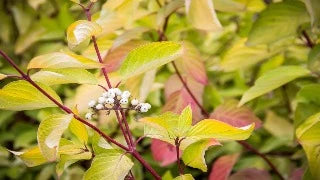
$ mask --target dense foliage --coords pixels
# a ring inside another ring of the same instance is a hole
[[[0,0],[0,179],[73,179],[97,180],[108,179],[208,179],[212,180],[267,179],[320,180],[320,47],[319,41],[320,29],[320,0],[314,0],[83,0],[32,0],[20,1]]]

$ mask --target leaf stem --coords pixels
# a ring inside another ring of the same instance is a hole
[[[133,151],[131,154],[147,169],[154,177],[157,180],[161,180],[161,178],[153,168],[147,163],[137,151]]]
[[[178,139],[180,138],[176,138],[175,141],[176,152],[177,162],[179,173],[181,175],[183,174],[183,170],[181,166],[180,155],[180,146],[181,140]]]

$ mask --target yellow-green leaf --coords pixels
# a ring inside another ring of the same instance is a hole
[[[311,116],[296,129],[296,135],[298,139],[300,144],[302,145],[305,152],[307,156],[311,173],[314,178],[320,177],[320,170],[319,172],[320,166],[320,132],[319,134],[320,128],[320,113],[318,113]]]
[[[171,42],[155,42],[149,43],[141,46],[131,51],[126,58],[120,68],[120,73],[124,79],[137,75],[156,68],[172,61],[179,57],[182,53],[182,48],[179,43]]]
[[[106,152],[101,154],[96,155],[92,162],[91,166],[85,174],[84,176],[84,180],[117,180],[124,179],[132,167],[133,163],[126,155],[119,152],[115,150],[106,150]]]
[[[262,45],[251,47],[245,46],[246,38],[245,38],[237,40],[232,47],[228,49],[222,57],[221,63],[220,64],[220,68],[225,71],[231,71],[248,68],[249,67],[269,57],[280,51],[270,52],[268,49],[266,45]]]
[[[21,152],[13,151],[9,151],[21,159],[26,165],[26,166],[31,167],[37,166],[43,164],[47,162],[46,158],[42,155],[38,146],[36,146]]]
[[[38,56],[32,59],[29,63],[27,68],[29,69],[40,68],[53,69],[74,68],[82,68],[84,69],[101,68],[102,66],[103,65],[95,61],[82,56],[71,53],[65,52],[53,52],[55,53],[51,53]]]
[[[257,79],[253,87],[246,91],[242,97],[240,102],[239,105],[240,106],[253,99],[257,97],[275,89],[297,78],[305,76],[311,73],[310,72],[310,71],[305,68],[298,66],[282,66],[272,70],[271,70],[267,72]]]
[[[0,80],[5,79],[7,76],[8,75],[2,74],[0,72]]]
[[[277,3],[273,3],[268,6],[265,10],[260,13],[259,17],[255,22],[249,34],[247,44],[251,46],[262,44],[270,44],[282,39],[290,37],[296,35],[299,26],[304,23],[309,22],[309,16],[304,4],[300,1],[296,0],[290,1],[285,1]]]
[[[220,140],[244,140],[248,138],[251,134],[254,129],[254,123],[251,124],[247,126],[241,127],[235,127],[223,122],[217,120],[211,119],[206,119],[201,121],[191,128],[189,132],[188,133],[187,137],[193,139],[207,139],[214,138]]]
[[[56,160],[58,151],[59,145],[60,140],[63,133],[68,127],[69,124],[73,117],[74,116],[70,114],[64,115],[66,114],[54,114],[41,121],[40,125],[39,126],[37,135],[38,143],[40,150],[47,160],[52,161]]]
[[[185,0],[186,11],[188,18],[193,26],[198,29],[209,31],[214,31],[221,30],[222,28],[221,24],[218,19],[216,14],[212,0]]]
[[[60,176],[61,176],[64,170],[72,164],[80,160],[88,160],[92,158],[92,154],[89,150],[88,151],[84,145],[75,144],[75,143],[66,139],[62,138],[61,139],[59,146],[59,161],[57,165],[56,166],[56,171],[59,177]]]
[[[82,69],[69,69],[65,68],[67,69],[50,69],[42,70],[32,75],[31,78],[35,81],[40,82],[47,85],[66,84],[70,83],[87,84],[96,84],[99,82],[98,81],[93,74],[92,74],[86,70]]]
[[[70,123],[69,126],[70,131],[79,139],[82,144],[87,144],[88,140],[88,133],[86,128],[84,124],[73,118]]]
[[[230,125],[223,122],[212,119],[206,119],[199,122],[192,127],[191,122],[192,117],[190,108],[189,106],[185,108],[180,116],[171,112],[167,112],[159,116],[153,117],[147,117],[140,120],[145,126],[144,132],[145,136],[165,141],[171,144],[175,145],[175,141],[177,138],[181,140],[181,150],[183,150],[193,143],[203,139],[210,139],[214,138],[220,140],[243,140],[249,137],[254,128],[254,123],[244,127],[234,127]]]
[[[313,27],[315,27],[319,28],[320,22],[320,1],[318,0],[305,0],[304,2],[309,13],[311,17],[311,22]]]
[[[183,174],[185,175],[181,175],[173,179],[174,180],[194,180],[193,176],[190,174]]]
[[[102,29],[98,23],[97,25],[97,23],[85,20],[78,20],[70,25],[67,30],[67,36],[68,46],[72,49],[84,42],[88,40],[93,36],[97,36],[101,31],[102,33]]]
[[[204,156],[205,154],[205,152],[210,146],[215,145],[219,145],[219,143],[217,141],[213,140],[201,140],[199,141],[194,143],[189,146],[183,151],[182,160],[184,161],[185,165],[202,170],[203,172],[207,172],[207,167]]]
[[[15,81],[10,83],[3,87],[0,91],[0,109],[13,110],[17,111],[24,110],[30,110],[43,108],[50,107],[56,107],[57,105],[55,104],[44,95],[41,92],[26,81],[22,80],[18,80],[20,81]],[[37,84],[51,96],[59,102],[62,103],[59,96],[54,92],[51,88],[41,84]]]

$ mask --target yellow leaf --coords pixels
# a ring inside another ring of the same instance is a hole
[[[73,23],[68,27],[67,32],[67,36],[68,46],[72,49],[91,38],[93,36],[97,36],[101,31],[102,33],[102,29],[98,23],[97,25],[97,23],[85,20],[80,20]]]
[[[36,146],[22,152],[12,151],[8,150],[12,153],[21,159],[28,167],[32,167],[40,165],[47,162],[46,158],[42,155],[38,146]]]
[[[84,69],[101,68],[102,66],[103,65],[95,61],[79,55],[73,53],[65,52],[53,52],[55,53],[51,53],[38,56],[32,59],[31,60],[28,65],[27,69],[42,68],[53,69],[74,68],[82,68]]]
[[[185,2],[186,6],[186,10],[188,18],[193,26],[198,29],[204,30],[207,31],[217,31],[222,29],[221,23],[219,21],[216,14],[212,0],[186,0]]]

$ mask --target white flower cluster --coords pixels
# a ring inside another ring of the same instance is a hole
[[[132,99],[130,105],[128,105],[131,94],[129,91],[123,91],[123,92],[118,88],[112,88],[107,91],[103,93],[101,97],[98,98],[98,100],[93,100],[88,103],[88,105],[91,109],[95,111],[95,112],[101,110],[109,110],[115,107],[124,108],[128,107],[128,109],[137,110],[135,111],[142,112],[147,112],[151,107],[152,106],[148,103],[141,103],[136,99]],[[85,118],[91,120],[94,114],[90,112],[85,115]]]

